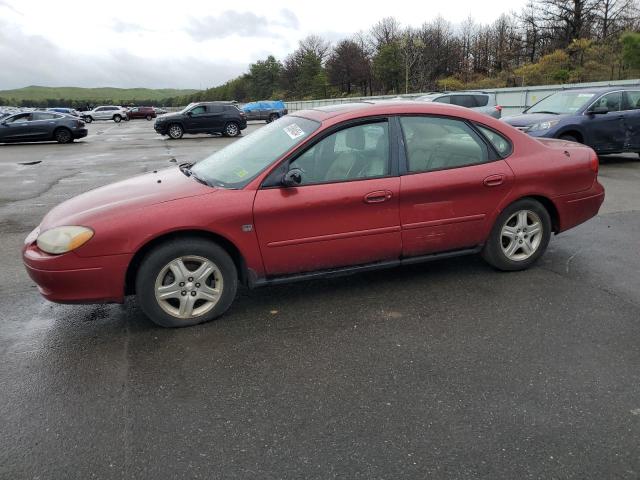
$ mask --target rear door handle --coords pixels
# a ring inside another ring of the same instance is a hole
[[[392,197],[392,192],[385,190],[381,190],[377,191],[371,192],[364,196],[364,203],[381,203],[391,199]]]
[[[483,180],[484,185],[488,187],[498,186],[502,184],[503,184],[505,176],[501,174],[494,174],[496,175],[491,175],[487,177]]]

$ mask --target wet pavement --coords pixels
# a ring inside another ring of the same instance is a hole
[[[233,140],[204,135],[171,142],[155,134],[151,122],[95,122],[87,139],[68,145],[0,145],[0,479],[168,478],[452,478],[459,479],[640,478],[640,160],[634,155],[603,158],[600,178],[608,193],[600,216],[553,239],[543,260],[529,271],[507,274],[494,271],[474,256],[354,276],[239,292],[239,297],[225,317],[205,325],[176,330],[159,329],[143,316],[132,298],[123,305],[65,306],[44,302],[22,268],[19,253],[23,239],[49,208],[73,195],[116,180],[176,163],[201,159]]]

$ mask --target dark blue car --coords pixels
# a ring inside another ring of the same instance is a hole
[[[503,118],[505,122],[535,137],[556,138],[579,142],[588,145],[601,154],[631,152],[640,152],[640,87],[634,88],[607,87],[567,90],[550,95],[527,109],[520,115]]]

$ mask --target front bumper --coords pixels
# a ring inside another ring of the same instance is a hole
[[[160,125],[156,124],[154,125],[154,129],[158,134],[165,135],[167,134],[167,125],[161,124]]]
[[[37,285],[40,292],[47,300],[59,303],[122,303],[124,299],[126,271],[133,255],[119,255],[96,257],[81,257],[74,252],[70,252],[62,255],[50,255],[43,252],[33,243],[23,247],[23,261],[28,274]]]

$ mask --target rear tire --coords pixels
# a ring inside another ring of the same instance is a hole
[[[145,117],[147,121],[151,121],[152,120],[152,116],[150,115],[148,115]]]
[[[549,243],[552,227],[549,214],[543,205],[534,199],[525,198],[517,201],[508,206],[498,217],[483,249],[482,256],[490,265],[499,270],[508,271],[515,271],[527,269],[537,261],[544,253]]]
[[[57,129],[54,132],[54,137],[57,142],[61,144],[64,144],[73,142],[73,136],[70,130],[66,128],[62,127]]]
[[[117,114],[113,116],[113,121],[116,123],[120,123],[122,119],[122,116]]]
[[[279,115],[274,113],[270,115],[268,120],[267,123],[270,123],[278,119],[279,117]]]
[[[239,135],[240,135],[240,129],[237,123],[233,122],[230,122],[225,125],[224,132],[223,132],[225,136],[230,137],[235,137]]]
[[[180,124],[171,124],[168,128],[167,132],[169,137],[173,139],[179,139],[183,137],[184,131]]]
[[[136,276],[136,290],[138,302],[145,315],[158,325],[165,327],[184,327],[206,322],[222,315],[231,305],[236,295],[238,280],[237,270],[233,261],[227,252],[217,244],[207,240],[198,238],[189,238],[169,241],[150,251],[143,260]]]

